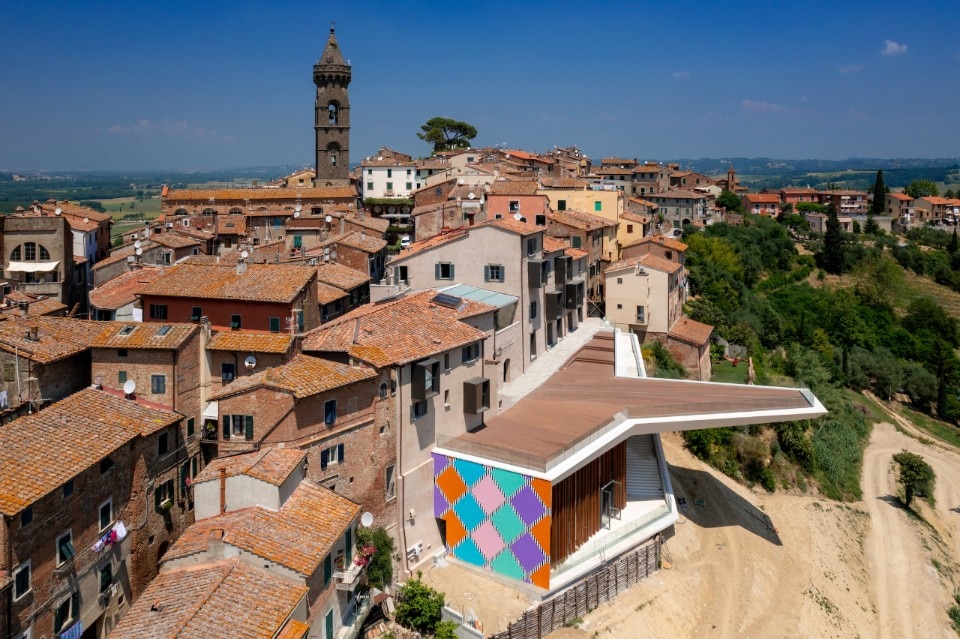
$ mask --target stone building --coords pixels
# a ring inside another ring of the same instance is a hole
[[[325,49],[313,68],[313,79],[317,89],[315,106],[316,160],[316,174],[315,183],[319,186],[331,186],[349,183],[350,102],[348,89],[352,76],[351,66],[345,61],[334,33],[332,26]]]

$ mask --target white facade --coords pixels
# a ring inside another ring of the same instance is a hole
[[[411,194],[417,187],[417,170],[412,162],[398,162],[388,166],[377,162],[369,164],[365,163],[361,165],[362,173],[362,181],[361,188],[363,198],[409,198]]]

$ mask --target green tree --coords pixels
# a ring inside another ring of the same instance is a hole
[[[356,541],[357,550],[362,553],[368,548],[374,548],[373,554],[368,558],[367,575],[371,585],[382,590],[392,582],[393,572],[392,558],[396,544],[393,539],[383,527],[375,528],[357,528]]]
[[[433,153],[469,147],[471,140],[477,136],[477,129],[468,123],[441,117],[433,117],[420,127],[422,132],[417,134],[418,138],[433,145]]]
[[[932,495],[935,482],[935,474],[931,466],[920,456],[903,449],[900,453],[894,455],[893,460],[899,465],[899,483],[904,487],[904,505],[909,508],[913,498],[918,493],[928,496]]]
[[[868,235],[879,236],[883,234],[883,231],[879,225],[876,221],[873,215],[868,215],[866,222],[863,228],[863,232]]]
[[[960,248],[960,242],[958,242],[958,237],[956,228],[954,228],[950,241],[947,247],[947,251],[952,255],[957,252],[958,248]]]
[[[717,206],[725,208],[729,211],[742,212],[743,208],[740,198],[734,193],[728,190],[724,190],[716,199],[715,202]]]
[[[944,193],[944,197],[949,199],[953,199],[957,197],[953,190],[949,189]]]
[[[917,198],[929,196],[935,196],[939,195],[937,186],[933,181],[925,179],[914,179],[903,191],[914,198]]]
[[[833,204],[827,206],[827,217],[822,259],[822,267],[829,273],[837,275],[842,272],[844,261],[844,239],[836,208]]]
[[[825,211],[824,205],[818,203],[810,202],[797,202],[795,209],[799,212],[804,213],[808,212],[821,213]]]
[[[884,213],[885,207],[885,198],[887,191],[884,181],[882,170],[878,170],[874,186],[872,191],[873,195],[873,200],[870,209],[870,213],[875,215]]]
[[[441,621],[442,609],[445,603],[444,595],[423,583],[421,579],[422,573],[418,572],[417,577],[406,582],[398,591],[396,607],[396,619],[400,624],[413,629],[423,634],[434,634]]]

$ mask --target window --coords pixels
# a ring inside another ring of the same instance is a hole
[[[329,426],[335,424],[337,413],[337,404],[336,399],[326,400],[324,404],[324,413],[325,417],[324,420],[325,424]]]
[[[61,566],[66,562],[71,560],[76,555],[72,542],[72,531],[68,531],[57,538],[56,546],[57,552],[57,566]]]
[[[366,185],[366,190],[371,191],[374,189],[374,183],[372,182],[367,182]]]
[[[479,358],[480,354],[480,343],[476,342],[462,348],[462,362],[465,363],[473,361]]]
[[[386,399],[388,395],[388,386],[386,382],[382,382],[379,387],[379,399]]]
[[[372,175],[373,173],[372,169],[368,169],[367,172],[368,175]]]
[[[102,532],[108,528],[113,523],[112,500],[108,500],[100,505],[98,510],[99,514],[99,530]]]
[[[451,368],[450,363],[450,356],[449,352],[445,353],[444,354],[444,370],[445,372],[449,372]]]
[[[127,371],[121,370],[122,371],[118,371],[118,381],[120,385],[124,384],[127,380],[128,378]]]
[[[109,589],[113,582],[112,577],[112,567],[110,563],[108,563],[101,567],[99,573],[100,593],[104,593]]]
[[[447,262],[438,262],[435,266],[435,278],[438,279],[450,280],[454,279],[454,264]]]
[[[191,417],[187,419],[186,426],[186,434],[188,438],[195,436],[195,418]]]
[[[11,382],[15,380],[15,375],[16,371],[14,363],[5,363],[3,375],[4,375],[4,381]]]
[[[645,306],[636,306],[636,316],[637,322],[641,323],[645,323]]]
[[[519,201],[516,201],[512,200],[510,201],[509,202],[509,212],[512,213],[518,213],[520,209],[520,205]]]
[[[440,362],[435,359],[428,359],[414,364],[412,374],[412,397],[415,401],[426,400],[438,394],[440,389],[439,385],[440,383],[439,372]]]
[[[323,563],[324,581],[324,586],[329,585],[333,573],[332,566],[332,558],[329,553],[325,558]],[[327,624],[332,628],[332,616],[331,617],[331,623]],[[328,637],[332,637],[332,632],[327,634]]]
[[[14,600],[20,599],[31,591],[31,569],[30,562],[28,561],[20,565],[13,573],[14,579],[14,585],[13,596]]]
[[[594,210],[598,212],[603,210],[602,209],[602,202],[600,201],[595,201],[594,204]]]
[[[388,192],[392,192],[393,188],[393,183],[391,182],[387,182],[386,185],[386,189]]]
[[[530,359],[533,360],[537,357],[537,349],[536,332],[530,334],[530,346],[529,344]]]
[[[154,491],[155,503],[155,507],[157,510],[161,510],[169,508],[174,498],[174,480],[171,479],[159,484]]]
[[[202,316],[202,308],[198,306],[193,306],[191,312],[191,321],[199,321]]]
[[[490,384],[489,379],[479,377],[464,381],[463,398],[464,413],[469,414],[478,415],[490,408]]]
[[[392,169],[387,169],[387,178],[392,178]]]
[[[537,245],[536,238],[529,238],[526,243],[527,255],[531,256],[535,254],[537,250]]]
[[[151,375],[151,393],[156,394],[165,394],[165,375],[153,374],[155,375]]]
[[[504,269],[503,265],[497,264],[489,264],[485,266],[485,281],[489,281],[504,282]]]
[[[572,236],[571,241],[572,239],[572,247],[575,248],[581,248],[582,244],[582,238],[579,236]]]
[[[236,438],[243,437],[248,440],[252,440],[254,435],[253,426],[253,415],[243,415],[236,414],[232,415],[223,415],[223,433],[224,439]]]
[[[74,490],[74,483],[72,479],[64,484],[62,488],[62,497],[65,498],[69,497],[73,494]]]
[[[150,319],[167,319],[167,306],[164,304],[150,304]]]
[[[241,315],[237,314],[231,314],[231,329],[237,330],[241,328]]]
[[[394,499],[396,495],[395,484],[395,465],[388,465],[385,470],[385,496],[387,501]]]
[[[408,278],[408,267],[404,265],[405,266],[396,266],[394,272],[395,277],[397,281],[407,284],[409,283]]]
[[[27,261],[36,261],[36,244],[32,242],[28,242],[24,244],[24,250],[25,254],[24,259]]]
[[[531,320],[535,320],[537,317],[537,301],[530,301],[529,318]]]
[[[421,400],[413,403],[411,412],[412,414],[412,419],[415,420],[422,417],[428,413],[428,402],[425,400]]]
[[[410,182],[406,182],[406,190],[412,190],[412,183]]]
[[[169,451],[168,432],[161,432],[158,437],[158,455],[163,456]]]
[[[104,474],[115,467],[115,463],[112,458],[108,456],[101,460],[100,465],[100,473]]]
[[[22,258],[22,248],[19,244],[11,253],[11,261],[20,261]]]
[[[20,518],[20,527],[23,528],[27,526],[32,522],[33,518],[33,514],[32,507],[28,507],[21,511]]]
[[[118,336],[128,336],[133,333],[137,326],[131,325],[125,325],[118,334]],[[125,353],[126,349],[120,349]],[[121,356],[127,356],[125,354]]]
[[[332,466],[342,464],[344,461],[344,445],[342,444],[337,444],[321,450],[321,470],[325,470],[328,466]]]
[[[558,200],[557,205],[557,210],[562,211],[566,210],[567,206],[566,200]]]
[[[272,333],[279,333],[281,329],[281,322],[279,317],[269,317],[269,331]]]
[[[234,380],[236,375],[236,365],[231,362],[225,362],[221,364],[221,381],[225,384],[230,382]]]
[[[53,630],[56,635],[62,630],[72,625],[77,618],[79,613],[79,592],[73,592],[72,594],[57,605],[54,611],[54,621]]]

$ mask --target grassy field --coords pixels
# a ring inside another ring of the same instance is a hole
[[[960,429],[954,426],[913,410],[903,405],[902,413],[913,425],[937,439],[950,444],[956,447],[960,447]]]
[[[868,421],[872,423],[877,423],[887,421],[887,417],[885,412],[882,407],[878,405],[872,400],[860,393],[849,389],[844,390],[853,404],[863,411]]]
[[[927,277],[921,277],[911,271],[904,271],[904,285],[894,302],[894,306],[900,310],[905,310],[912,300],[922,297],[931,297],[937,300],[947,313],[956,318],[960,318],[960,293],[954,291],[933,281]]]
[[[137,200],[132,197],[119,198],[99,200],[104,209],[113,216],[115,222],[112,229],[112,237],[115,238],[125,233],[141,228],[144,220],[152,220],[159,216],[161,209],[161,199],[151,199]],[[124,220],[124,216],[131,216],[131,219]]]
[[[740,361],[736,367],[732,366],[732,362],[724,360],[717,364],[713,364],[711,381],[714,382],[745,384],[748,371],[748,365],[746,361]]]

